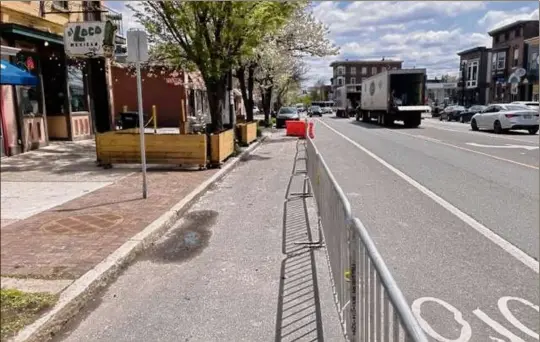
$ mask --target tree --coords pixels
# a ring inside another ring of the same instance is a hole
[[[297,59],[306,56],[316,56],[320,57],[337,54],[339,50],[327,39],[328,29],[320,22],[316,20],[309,9],[309,1],[300,1],[285,25],[279,28],[275,33],[267,34],[264,40],[265,44],[258,48],[256,52],[247,58],[243,59],[236,71],[236,76],[239,80],[245,106],[248,121],[253,120],[253,91],[255,77],[262,81],[258,85],[263,95],[263,109],[266,108],[265,114],[268,118],[274,83],[280,76],[270,74],[277,72],[283,72],[284,67],[278,67],[279,64],[295,63]],[[294,70],[294,64],[290,70]]]
[[[153,56],[179,66],[199,69],[207,89],[213,132],[221,131],[223,127],[222,115],[227,87],[227,77],[230,70],[236,67],[241,57],[251,55],[254,48],[259,45],[265,32],[271,32],[284,24],[287,17],[297,6],[287,2],[246,2],[214,1],[210,2],[194,1],[142,1],[138,7],[127,5],[134,12],[135,16],[148,32],[149,42],[153,44]]]

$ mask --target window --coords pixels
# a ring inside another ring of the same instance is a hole
[[[337,84],[338,86],[342,86],[344,83],[344,78],[342,77],[338,77],[337,80]]]
[[[508,41],[510,37],[509,31],[508,33],[507,31],[504,35],[505,42],[506,41]]]
[[[372,74],[373,75],[377,74],[377,67],[372,67],[371,75]]]
[[[473,61],[467,64],[467,72],[466,87],[468,88],[472,88],[477,87],[478,83],[478,68],[479,62],[477,61]]]
[[[337,69],[337,74],[340,75],[344,75],[345,73],[345,67],[343,66],[338,66]]]
[[[367,75],[367,67],[362,67],[361,71],[362,75]]]
[[[539,54],[538,52],[535,52],[531,54],[531,58],[530,62],[529,69],[534,70],[536,70],[538,67],[538,63],[537,61]]]
[[[514,48],[514,55],[513,66],[518,66],[519,54],[519,48]]]
[[[351,74],[355,75],[356,73],[356,67],[351,67]]]
[[[502,37],[498,35],[494,37],[495,43],[499,43],[500,41],[500,37]]]
[[[497,55],[497,70],[501,70],[505,69],[506,56],[506,52],[499,52]]]
[[[84,80],[83,71],[79,68],[72,65],[67,65],[68,73],[68,82],[70,98],[71,112],[81,112],[88,111],[88,107],[86,93],[84,84]]]
[[[351,82],[349,83],[353,84],[356,84],[356,77],[351,77]]]
[[[516,28],[514,34],[515,37],[520,37],[521,33],[521,28]]]
[[[53,1],[52,4],[55,9],[66,10],[70,9],[69,8],[68,1]]]
[[[497,68],[497,53],[493,53],[492,56],[492,72],[496,72],[495,71]]]

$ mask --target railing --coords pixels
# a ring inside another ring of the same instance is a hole
[[[404,341],[427,342],[426,336],[414,317],[404,297],[365,228],[360,221],[352,216],[350,204],[312,140],[307,135],[305,142],[307,173],[310,184],[310,190],[316,201],[321,229],[324,239],[319,240],[325,244],[335,300],[345,338],[349,341]]]

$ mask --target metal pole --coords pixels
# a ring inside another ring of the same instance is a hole
[[[145,138],[144,131],[145,131],[143,114],[142,91],[140,63],[138,60],[136,63],[137,89],[138,103],[139,125],[140,131],[140,139],[141,161],[143,181],[143,198],[146,199],[147,197],[147,186],[146,167],[145,144]]]

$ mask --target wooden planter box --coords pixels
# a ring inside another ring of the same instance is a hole
[[[197,165],[202,168],[206,167],[207,163],[207,135],[151,134],[146,133],[145,136],[146,160],[148,164]],[[114,131],[96,135],[96,150],[98,162],[105,167],[109,167],[115,164],[126,163],[124,164],[140,163],[140,135],[132,130]]]
[[[220,166],[223,162],[225,160],[234,153],[234,130],[230,129],[222,132],[218,134],[212,134],[210,137],[210,163],[214,166]]]
[[[239,129],[240,135],[240,141],[242,145],[249,145],[249,144],[257,139],[257,122],[250,122],[248,123],[243,123],[236,125]]]

